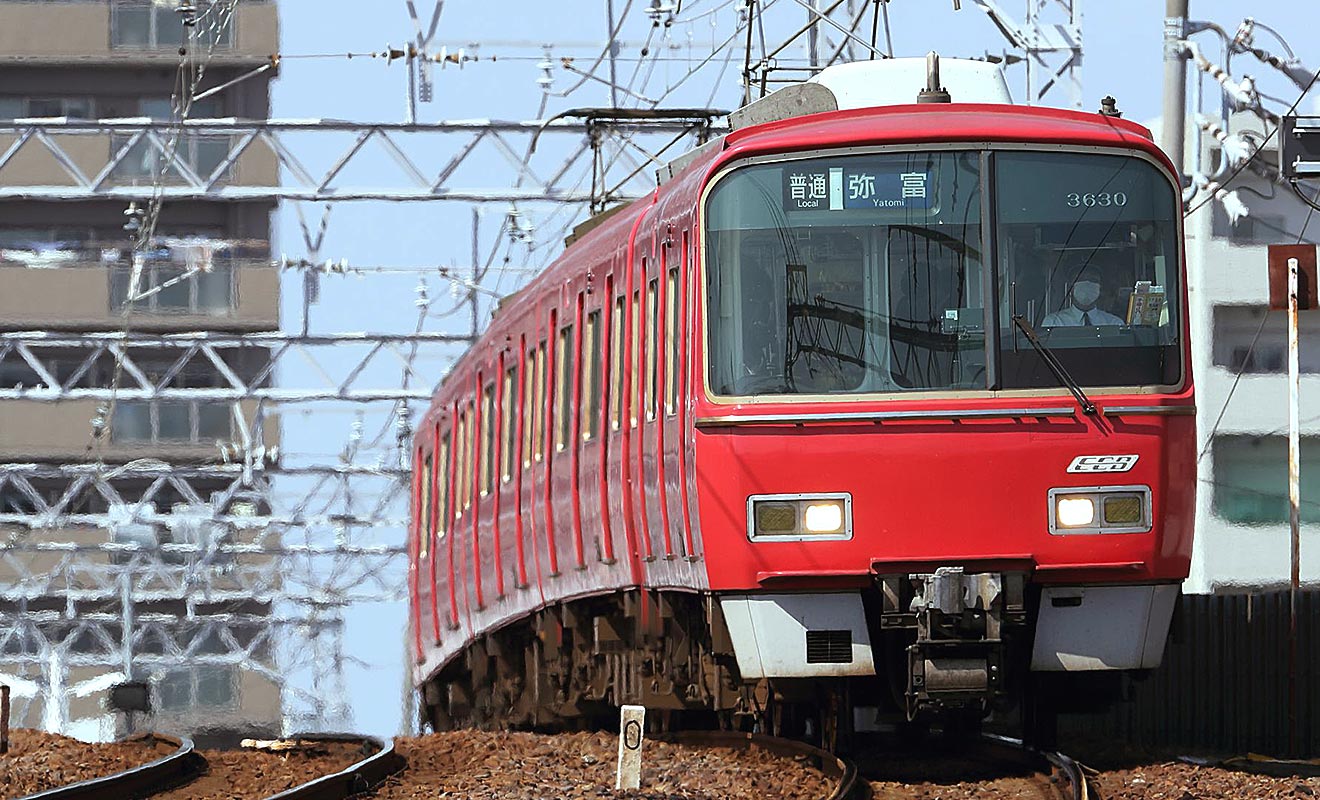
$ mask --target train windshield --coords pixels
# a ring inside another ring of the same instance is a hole
[[[807,159],[747,166],[730,173],[710,193],[706,211],[710,388],[720,395],[884,393],[910,391],[1053,387],[1058,380],[1012,322],[1015,315],[1028,322],[1082,386],[1169,385],[1179,383],[1177,207],[1172,186],[1153,165],[1134,157],[1059,152],[945,150]]]

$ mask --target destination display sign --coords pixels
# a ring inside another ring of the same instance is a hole
[[[849,166],[799,168],[790,166],[783,168],[783,206],[785,211],[839,210],[850,209],[927,209],[931,207],[930,174],[924,171],[901,171]]]

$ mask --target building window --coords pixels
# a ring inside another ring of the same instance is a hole
[[[152,400],[148,401],[118,401],[115,406],[111,429],[113,442],[120,444],[211,444],[217,441],[228,441],[233,438],[231,404],[200,400],[176,401]]]
[[[1227,521],[1247,525],[1283,524],[1289,520],[1287,441],[1283,436],[1222,435],[1215,438],[1213,446],[1214,480],[1212,505],[1215,515]],[[1301,518],[1306,524],[1320,521],[1320,477],[1320,437],[1305,437],[1301,443]]]
[[[0,119],[66,117],[72,119],[95,119],[93,98],[83,96],[52,96],[38,97],[0,96]]]
[[[1250,214],[1233,223],[1220,203],[1212,203],[1212,236],[1227,240],[1233,244],[1250,245],[1262,245],[1280,243],[1292,243],[1296,241],[1296,233],[1288,231],[1286,219],[1283,215],[1262,214],[1254,210]]]
[[[1250,374],[1281,374],[1286,372],[1287,337],[1286,328],[1286,313],[1282,311],[1269,312],[1266,306],[1248,305],[1217,305],[1213,312],[1213,331],[1212,358],[1215,365],[1232,371]],[[1320,341],[1320,319],[1313,314],[1300,314],[1299,319],[1299,339],[1309,342]],[[1313,347],[1302,347],[1299,352],[1299,367],[1302,373],[1320,373],[1320,351]],[[1262,318],[1268,315],[1262,328]]]
[[[185,180],[179,164],[203,181],[207,180],[226,159],[230,150],[230,139],[227,135],[168,131],[157,131],[159,142],[154,142],[145,137],[138,139],[118,163],[113,173],[114,180],[121,182],[143,180],[176,183]],[[168,121],[176,118],[174,102],[170,97],[142,98],[139,102],[139,114],[153,120]],[[212,119],[224,116],[223,105],[219,99],[213,97],[192,104],[187,110],[187,119]],[[111,152],[117,155],[132,142],[134,133],[116,133],[111,135]],[[168,147],[174,158],[168,169],[161,171],[165,161],[162,147]]]
[[[118,49],[148,49],[184,46],[187,36],[182,16],[177,12],[178,0],[113,0],[111,25],[111,47]],[[204,48],[229,49],[233,42],[233,20],[232,5],[225,3],[198,4],[197,24],[193,28],[196,38],[195,46]]]
[[[230,262],[209,257],[204,262],[188,255],[183,250],[167,247],[152,251],[145,259],[131,307],[134,312],[190,314],[222,316],[232,311],[236,304],[236,287],[235,272]],[[110,309],[115,312],[123,311],[129,305],[133,268],[131,264],[116,264],[109,272]]]
[[[237,669],[229,665],[205,665],[171,670],[162,675],[157,686],[158,705],[161,711],[176,712],[197,708],[228,708],[233,706],[236,696]]]

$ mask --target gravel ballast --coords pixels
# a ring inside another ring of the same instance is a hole
[[[207,771],[190,783],[174,790],[152,796],[151,800],[261,800],[307,782],[345,769],[371,755],[360,744],[345,742],[317,742],[312,745],[277,753],[251,749],[231,750],[199,750],[208,763]]]
[[[29,729],[13,729],[11,733],[10,751],[0,757],[0,798],[15,798],[125,771],[170,754],[177,749],[175,744],[154,739],[135,740],[118,743],[88,743],[68,737]]]
[[[550,735],[501,732],[457,731],[418,737],[397,738],[396,749],[408,762],[408,769],[391,778],[370,797],[385,800],[433,800],[437,798],[470,798],[474,800],[510,800],[526,798],[620,798],[655,800],[764,800],[769,797],[790,800],[822,800],[833,791],[834,781],[801,760],[772,755],[762,750],[688,746],[647,739],[644,745],[641,789],[615,793],[614,787],[617,746],[617,734],[585,733]]]

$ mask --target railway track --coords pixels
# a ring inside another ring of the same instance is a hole
[[[857,757],[859,776],[881,790],[874,793],[877,798],[898,798],[907,795],[902,786],[923,783],[967,785],[967,794],[946,793],[950,797],[970,797],[985,798],[1038,796],[1044,800],[1092,800],[1096,798],[1080,765],[1067,755],[1039,750],[1024,744],[1021,740],[984,733],[980,737],[944,744],[921,750],[880,746],[859,750]]]
[[[804,760],[835,782],[833,792],[820,800],[845,800],[861,797],[858,767],[853,761],[803,742],[759,734],[724,731],[692,731],[653,735],[654,738],[686,745],[738,749],[757,748],[779,756]]]
[[[137,767],[103,777],[91,779],[26,796],[18,800],[103,800],[107,798],[122,798],[128,800],[143,798],[190,782],[206,769],[206,760],[196,752],[191,739],[170,737],[157,734],[146,734],[135,738],[172,744],[176,747],[172,753]]]
[[[215,787],[203,786],[202,781],[226,784],[225,797],[250,797],[256,800],[341,800],[370,791],[405,766],[404,760],[395,750],[392,742],[369,737],[339,734],[313,734],[290,737],[290,741],[308,744],[329,743],[361,746],[364,757],[336,771],[316,777],[268,797],[258,789],[256,794],[245,794],[238,776],[224,774],[232,765],[210,764],[189,739],[148,734],[140,738],[173,744],[176,750],[168,755],[137,767],[106,776],[64,786],[25,796],[19,800],[137,800],[213,795]],[[220,768],[220,775],[214,776],[207,774],[212,767]]]
[[[361,742],[364,748],[373,748],[374,752],[358,762],[338,772],[323,776],[265,799],[267,800],[344,800],[354,795],[370,791],[390,776],[407,767],[403,757],[396,752],[392,741],[384,741],[371,737],[335,734],[317,734],[293,737],[304,741],[339,742]]]

